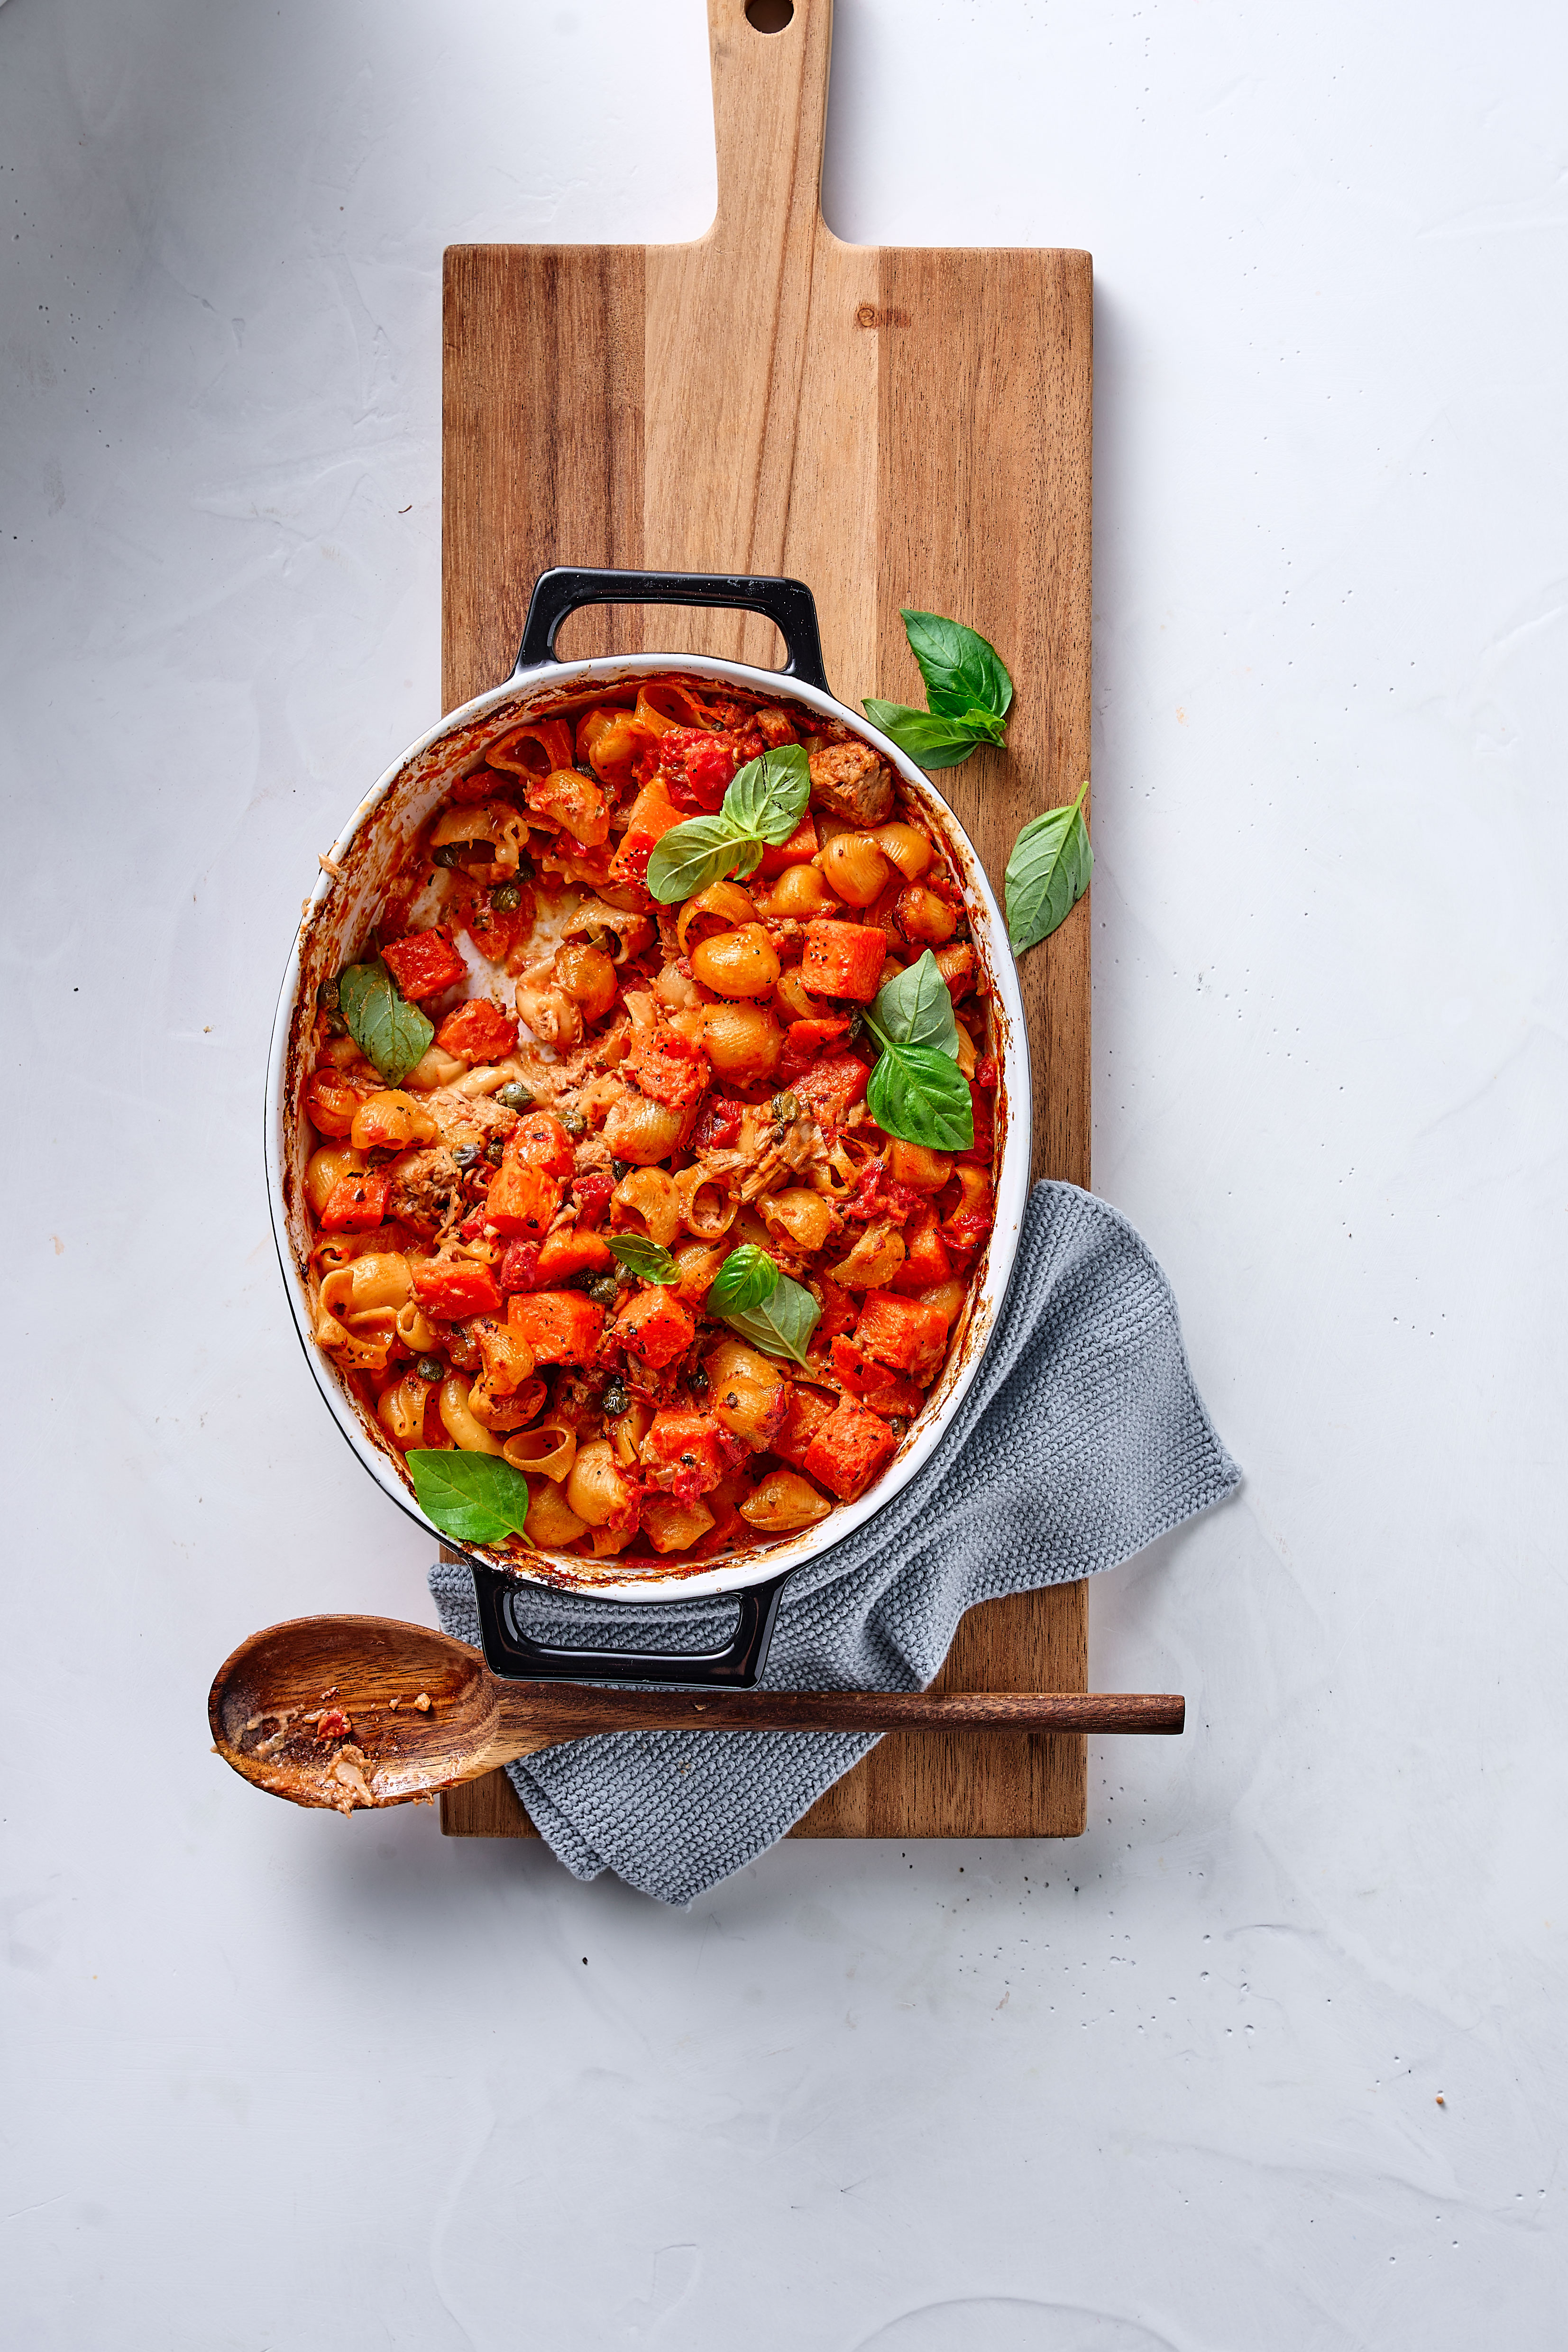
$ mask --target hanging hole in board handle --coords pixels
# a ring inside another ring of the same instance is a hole
[[[770,35],[776,34],[785,29],[791,22],[795,12],[793,0],[746,0],[745,14],[747,21],[755,31]]]

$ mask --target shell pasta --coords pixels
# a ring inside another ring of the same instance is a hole
[[[737,684],[663,674],[574,693],[546,716],[500,718],[468,744],[371,912],[354,958],[319,988],[296,1097],[309,1129],[300,1165],[313,1333],[390,1458],[439,1450],[496,1457],[461,1471],[527,1494],[527,1538],[574,1580],[679,1575],[787,1540],[876,1491],[960,1343],[989,1244],[1004,1114],[993,990],[950,851],[885,759],[839,719]],[[794,797],[715,877],[709,827],[676,832],[767,790],[772,754],[786,754]],[[936,1066],[919,1115],[902,1108],[885,1006],[921,1000],[909,1049]]]

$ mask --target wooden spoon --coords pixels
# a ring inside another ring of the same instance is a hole
[[[346,1811],[424,1799],[525,1755],[593,1734],[637,1730],[874,1732],[924,1729],[1181,1733],[1185,1700],[1168,1695],[719,1691],[512,1682],[491,1675],[479,1650],[424,1626],[375,1617],[321,1616],[291,1621],[257,1633],[239,1646],[218,1672],[208,1698],[215,1752],[258,1787],[299,1804]]]

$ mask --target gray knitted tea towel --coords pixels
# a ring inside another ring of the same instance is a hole
[[[1237,1486],[1240,1474],[1215,1431],[1191,1378],[1170,1286],[1138,1234],[1104,1202],[1063,1182],[1041,1182],[1028,1199],[1011,1288],[976,1380],[929,1463],[889,1504],[840,1544],[804,1565],[784,1587],[763,1685],[779,1689],[926,1687],[940,1665],[963,1612],[983,1600],[1088,1576],[1116,1565]],[[583,1739],[507,1768],[534,1824],[571,1873],[586,1881],[611,1868],[636,1888],[668,1903],[684,1904],[768,1848],[875,1743],[861,1735],[668,1733],[616,1734]],[[540,1640],[620,1645],[633,1619],[637,1647],[693,1650],[718,1646],[734,1620],[734,1601],[720,1599],[630,1610],[540,1591],[530,1596],[528,1630]],[[471,1573],[461,1564],[436,1566],[429,1582],[446,1632],[479,1643]]]

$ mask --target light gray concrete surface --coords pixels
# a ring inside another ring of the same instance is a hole
[[[247,1630],[319,1607],[426,1616],[426,1546],[353,1465],[298,1360],[268,1234],[260,1156],[262,1062],[279,972],[318,847],[437,702],[439,257],[448,240],[674,238],[701,231],[715,187],[700,0],[521,6],[488,0],[13,0],[0,14],[6,830],[8,1444],[4,2342],[36,2352],[752,2346],[761,2352],[1250,2352],[1257,2347],[1531,2352],[1563,2340],[1563,1422],[1564,1080],[1564,16],[1542,0],[1275,8],[1222,0],[841,0],[826,194],[834,226],[865,240],[1083,245],[1097,262],[1096,1175],[1172,1272],[1200,1381],[1248,1479],[1237,1503],[1101,1582],[1091,1601],[1096,1684],[1187,1691],[1189,1736],[1095,1752],[1089,1834],[1072,1845],[791,1846],[680,1915],[566,1876],[538,1849],[443,1843],[431,1814],[320,1820],[258,1799],[205,1752],[205,1682]]]

